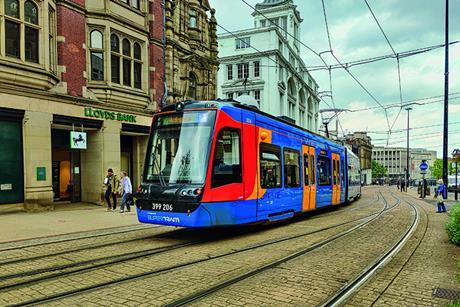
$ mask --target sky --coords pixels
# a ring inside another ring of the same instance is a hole
[[[438,158],[442,157],[442,149],[444,77],[444,47],[425,53],[400,59],[402,101],[407,101],[436,96],[440,97],[422,102],[440,100],[440,102],[423,105],[412,105],[413,109],[410,113],[411,139],[411,147],[425,148],[437,151]],[[396,53],[445,43],[445,0],[367,0]],[[324,0],[333,53],[342,63],[379,56],[392,54],[393,52],[372,16],[364,0]],[[403,110],[398,117],[399,108],[388,109],[388,122],[382,107],[372,110],[357,112],[345,112],[340,115],[340,123],[339,134],[357,131],[369,131],[374,145],[386,145],[388,126],[394,125],[388,144],[392,146],[406,147],[407,111]],[[352,67],[350,71],[364,86],[380,104],[400,103],[397,60],[392,58],[364,65]],[[329,46],[323,13],[321,0],[294,0],[303,19],[300,40],[318,53],[329,50]],[[332,84],[335,107],[352,110],[379,106],[344,69],[334,69],[332,73]],[[450,46],[449,51],[450,66],[449,71],[449,154],[456,148],[460,148],[460,43]],[[252,9],[241,0],[210,0],[211,6],[216,9],[216,17],[219,24],[231,31],[246,29],[253,27]],[[460,1],[450,1],[449,14],[449,42],[460,40]],[[319,91],[328,91],[330,87],[328,70],[310,72],[320,86]],[[319,57],[301,45],[301,55],[307,67],[323,64]],[[335,59],[326,52],[324,59],[328,65],[338,64]],[[263,0],[246,0],[252,7]],[[321,102],[320,109],[329,109],[325,102]],[[332,107],[331,98],[324,97],[325,101]],[[225,33],[218,27],[219,33]]]

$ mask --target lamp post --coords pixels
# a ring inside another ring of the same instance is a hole
[[[444,128],[443,137],[443,178],[445,185],[448,181],[448,158],[447,160],[448,152],[448,104],[449,82],[449,1],[447,0],[445,2],[445,69],[444,92],[444,120],[443,124]]]
[[[455,199],[457,202],[458,198],[458,164],[460,161],[460,149],[455,149],[452,153],[453,159],[455,162]]]
[[[407,193],[407,190],[409,182],[409,154],[410,156],[409,147],[409,139],[410,121],[410,112],[412,109],[412,107],[406,107],[405,109],[407,112],[407,146],[406,163],[405,182],[405,188]]]

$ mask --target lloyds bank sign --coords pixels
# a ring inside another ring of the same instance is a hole
[[[118,112],[107,111],[98,109],[94,109],[91,107],[85,107],[84,109],[84,113],[85,117],[98,118],[98,119],[113,120],[124,122],[136,123],[136,117],[137,116]]]

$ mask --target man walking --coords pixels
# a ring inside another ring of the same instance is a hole
[[[119,188],[119,182],[118,177],[114,174],[112,169],[110,168],[109,167],[104,183],[106,186],[105,198],[107,202],[107,211],[115,211],[117,204],[117,192]],[[113,205],[112,207],[111,201],[111,197],[113,201]]]
[[[128,176],[126,171],[122,171],[121,176],[121,192],[122,198],[120,206],[120,213],[124,212],[125,205],[128,213],[129,211],[130,213],[130,205],[132,194],[132,185],[129,177]]]

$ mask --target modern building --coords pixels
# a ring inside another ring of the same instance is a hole
[[[349,134],[344,137],[344,141],[359,158],[360,159],[361,175],[363,184],[368,185],[372,183],[372,152],[373,146],[371,143],[371,139],[366,132],[354,132],[353,134]]]
[[[218,47],[217,43],[215,10],[210,7],[208,0],[165,0],[166,25],[165,70],[167,90],[167,104],[187,99],[200,100],[207,100],[216,99],[217,91]],[[211,16],[207,15],[208,11]]]
[[[63,201],[101,203],[104,188],[103,181],[107,168],[113,168],[116,173],[126,169],[136,185],[140,182],[152,113],[158,108],[163,95],[164,84],[163,31],[164,27],[162,1],[120,0],[87,1],[83,0],[2,0],[0,10],[0,142],[5,146],[0,146],[0,204],[18,204],[30,209],[52,206],[55,201]]]
[[[389,147],[375,146],[372,151],[372,159],[383,165],[387,169],[388,175],[388,179],[395,179],[404,178],[407,164],[407,149],[402,147]],[[409,177],[414,180],[423,178],[418,167],[421,163],[425,159],[429,166],[433,166],[437,154],[436,151],[432,151],[421,148],[409,148]],[[429,168],[426,174],[426,178],[431,178],[431,172]]]
[[[256,5],[256,11],[252,14],[254,18],[254,28],[218,35],[220,63],[218,78],[218,97],[233,99],[242,95],[251,95],[256,99],[261,110],[276,116],[287,116],[297,124],[314,132],[318,132],[318,114],[319,108],[318,85],[309,73],[301,57],[299,40],[300,36],[300,26],[303,20],[293,0],[266,0]]]

